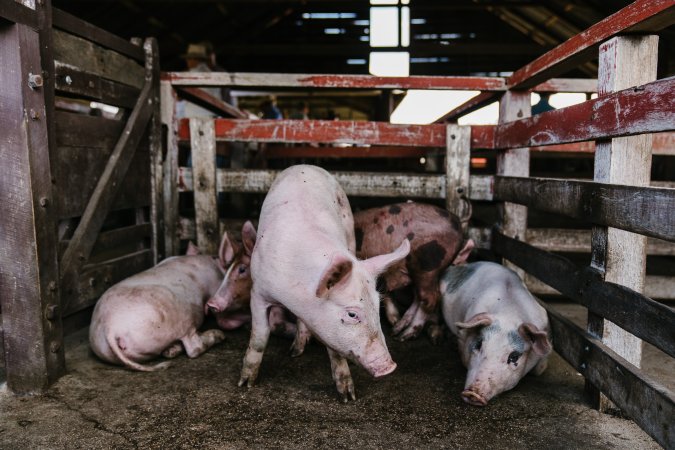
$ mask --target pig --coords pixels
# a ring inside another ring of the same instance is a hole
[[[273,305],[282,305],[302,321],[312,335],[326,345],[337,390],[343,401],[356,400],[353,382],[348,365],[348,359],[362,366],[376,379],[395,371],[396,365],[389,353],[379,321],[380,298],[376,288],[376,277],[393,264],[405,258],[411,248],[406,238],[395,251],[360,261],[355,256],[355,242],[353,218],[347,197],[335,178],[322,168],[308,165],[297,165],[282,171],[274,181],[262,205],[256,242],[251,257],[251,275],[253,284],[251,294],[252,330],[238,385],[251,387],[255,382],[270,332],[270,328],[266,311]]]
[[[360,259],[392,251],[402,239],[408,239],[411,244],[411,251],[407,258],[391,267],[382,275],[381,281],[387,293],[414,283],[415,299],[402,318],[390,296],[386,294],[383,299],[387,320],[394,326],[393,332],[401,341],[417,337],[427,323],[438,324],[438,310],[441,294],[439,287],[439,279],[447,266],[465,263],[474,246],[474,242],[470,239],[464,241],[460,219],[446,210],[433,205],[410,202],[406,202],[361,211],[354,214],[356,245],[356,254]],[[437,342],[443,332],[441,326],[429,326],[429,334],[433,342]]]
[[[227,268],[225,276],[220,286],[213,296],[205,303],[205,314],[214,314],[219,328],[226,330],[233,330],[251,322],[250,303],[250,294],[252,283],[250,272],[250,263],[252,251],[256,240],[256,229],[250,221],[246,221],[242,228],[242,243],[240,244],[225,233],[221,242],[219,253],[223,255],[224,264]],[[296,325],[291,320],[286,318],[286,312],[280,306],[271,306],[269,314],[270,326],[273,332],[285,337],[294,337],[296,333]]]
[[[222,255],[218,257],[199,255],[196,246],[189,244],[187,255],[168,258],[154,267],[126,279],[110,287],[101,297],[94,309],[89,332],[90,345],[94,353],[101,359],[109,363],[123,365],[136,371],[154,371],[170,367],[168,361],[152,365],[140,364],[161,355],[172,359],[184,350],[189,358],[195,358],[214,345],[224,340],[225,336],[221,330],[197,331],[204,319],[204,304],[217,290],[225,273],[225,266]]]
[[[520,379],[530,372],[539,375],[546,369],[548,356],[551,350],[547,312],[538,303],[515,272],[499,264],[488,262],[477,262],[459,266],[451,266],[444,272],[441,282],[443,316],[449,328],[457,337],[462,361],[468,372],[461,398],[470,405],[485,406],[495,396],[516,386]]]

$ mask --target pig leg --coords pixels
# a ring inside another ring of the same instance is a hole
[[[408,308],[401,319],[394,325],[392,332],[394,335],[398,335],[400,333],[410,325],[417,312],[419,308],[419,302],[415,299]]]
[[[251,303],[252,325],[251,333],[248,348],[247,348],[238,385],[240,387],[246,384],[249,388],[253,386],[257,377],[263,354],[269,339],[271,329],[269,325],[269,321],[267,311],[270,305],[267,301],[254,291],[251,294]]]
[[[389,294],[384,294],[382,298],[382,302],[384,306],[385,314],[388,322],[393,326],[401,319],[399,311],[393,300]]]
[[[404,341],[415,338],[421,333],[425,326],[427,322],[428,317],[428,313],[420,306],[416,310],[414,315],[408,326],[403,330],[399,332],[401,333],[397,336],[397,340]]]
[[[299,356],[303,353],[305,348],[307,344],[311,338],[311,333],[307,326],[302,321],[298,319],[297,324],[296,335],[291,347],[291,357],[295,357]]]
[[[429,326],[427,329],[427,334],[433,345],[438,345],[444,337],[444,332],[445,328],[442,321],[440,319],[440,315],[439,311],[435,311],[429,315],[429,320],[428,318]]]
[[[355,401],[356,399],[353,380],[349,368],[347,359],[331,349],[327,347],[327,349],[331,364],[332,376],[341,399],[345,403],[349,402],[349,398]]]
[[[181,343],[180,342],[176,342],[161,353],[163,357],[171,359],[176,357],[183,352],[183,347]]]
[[[199,334],[195,329],[189,333],[185,337],[181,338],[181,341],[189,358],[194,358],[199,356],[216,344],[223,341],[225,339],[225,335],[221,330],[211,329]]]
[[[296,325],[286,319],[284,309],[280,306],[271,306],[269,313],[269,322],[271,329],[275,334],[288,338],[294,337],[296,334]]]

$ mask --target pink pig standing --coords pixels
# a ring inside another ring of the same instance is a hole
[[[538,304],[515,272],[501,265],[489,262],[478,262],[460,266],[449,267],[443,275],[441,286],[443,294],[443,315],[448,326],[458,338],[460,355],[468,371],[464,390],[461,395],[463,400],[471,405],[485,406],[492,397],[515,387],[522,377],[532,370],[535,375],[541,374],[546,368],[551,346],[548,336],[549,325],[546,310]]]
[[[385,295],[383,300],[387,319],[394,326],[393,333],[399,335],[399,340],[406,340],[417,336],[428,322],[438,322],[438,310],[441,294],[439,287],[440,277],[446,267],[464,263],[475,245],[471,239],[464,242],[460,220],[454,214],[433,205],[409,202],[360,211],[354,214],[356,245],[356,256],[363,258],[392,251],[402,239],[408,239],[411,244],[410,253],[406,259],[390,267],[382,276],[386,293],[414,284],[415,299],[402,318],[399,319],[399,312],[390,296]],[[430,336],[434,342],[440,337],[441,331],[440,327],[430,327]]]
[[[224,276],[224,265],[221,259],[199,254],[195,246],[190,245],[187,256],[167,258],[156,266],[117,283],[105,292],[94,309],[89,332],[90,345],[95,354],[106,362],[124,365],[137,371],[153,371],[167,368],[170,363],[164,362],[150,366],[140,363],[162,355],[170,359],[181,353],[184,348],[189,358],[195,358],[226,337],[221,330],[209,330],[201,333],[197,331],[204,319],[204,304],[217,290]]]
[[[380,298],[375,286],[377,275],[407,256],[410,244],[405,239],[396,251],[362,261],[356,260],[353,219],[346,195],[335,179],[323,169],[308,165],[291,166],[279,174],[270,189],[262,206],[256,243],[251,256],[251,273],[253,284],[251,295],[252,330],[238,385],[253,386],[270,333],[267,311],[272,305],[280,305],[288,309],[302,321],[313,335],[327,346],[334,379],[338,391],[343,400],[355,399],[354,386],[347,362],[347,358],[361,365],[376,378],[391,373],[396,367],[388,351],[379,321]]]

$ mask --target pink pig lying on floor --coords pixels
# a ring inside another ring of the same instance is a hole
[[[462,360],[468,371],[464,390],[461,395],[463,400],[471,405],[485,406],[491,398],[515,387],[522,377],[531,371],[536,375],[543,373],[547,365],[547,358],[551,351],[551,345],[548,335],[549,325],[547,313],[538,303],[515,272],[501,265],[489,262],[478,262],[459,266],[450,266],[443,275],[441,285],[443,296],[443,316],[449,328],[458,337],[459,349]]]
[[[391,253],[360,261],[356,257],[353,218],[347,197],[335,178],[318,166],[298,165],[286,169],[277,176],[264,201],[261,212],[256,243],[251,256],[251,273],[253,284],[251,296],[252,331],[241,374],[239,385],[252,385],[256,379],[271,329],[269,324],[267,311],[271,306],[280,305],[287,309],[306,325],[310,333],[327,346],[336,388],[343,400],[355,399],[354,386],[347,362],[347,358],[361,365],[374,377],[381,377],[392,372],[396,367],[388,351],[379,321],[380,298],[375,286],[377,275],[405,257],[409,251],[409,243],[406,238],[398,249]]]
[[[94,309],[89,332],[90,345],[95,354],[104,361],[125,366],[138,371],[152,371],[167,368],[171,363],[164,362],[149,366],[140,363],[161,355],[170,358],[177,356],[184,349],[189,358],[195,358],[226,337],[221,330],[196,331],[204,321],[204,304],[217,290],[225,273],[223,259],[199,254],[198,249],[190,243],[187,255],[168,258],[154,267],[126,279],[109,288],[98,301]]]

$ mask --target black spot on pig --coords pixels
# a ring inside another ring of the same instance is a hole
[[[395,215],[400,213],[401,211],[401,210],[400,206],[396,205],[392,205],[389,209],[389,213]]]
[[[435,240],[418,247],[415,251],[415,258],[419,264],[420,270],[427,272],[432,271],[438,268],[442,262],[446,253],[446,249]]]
[[[356,228],[355,230],[356,250],[356,251],[360,251],[363,243],[364,234],[362,229],[360,228]]]
[[[412,241],[414,238],[415,234],[413,232],[409,232],[411,233],[408,233],[406,237],[407,237],[409,241]]]
[[[403,226],[406,227],[409,225],[409,221],[407,219],[405,222],[404,220]]]
[[[342,200],[341,200],[340,196],[337,196],[337,202],[339,206],[343,206]]]
[[[373,221],[374,224],[378,224],[379,220],[376,216]]]
[[[394,230],[394,226],[393,225],[389,225],[386,230],[387,235],[388,234],[392,234]]]

